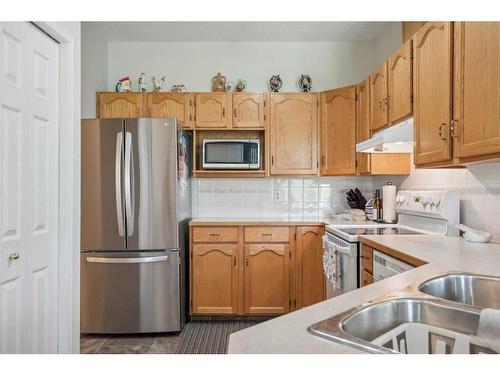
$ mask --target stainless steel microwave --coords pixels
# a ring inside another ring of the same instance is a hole
[[[260,139],[203,139],[202,164],[203,169],[259,169],[261,165],[260,148]]]

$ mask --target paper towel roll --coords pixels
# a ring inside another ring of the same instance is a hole
[[[388,222],[396,222],[396,212],[395,208],[396,204],[396,186],[392,185],[392,183],[388,181],[387,185],[383,186],[382,191],[382,196],[383,204],[382,202],[383,214],[383,221]]]

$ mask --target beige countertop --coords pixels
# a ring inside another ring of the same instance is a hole
[[[206,217],[202,218],[195,218],[190,221],[190,225],[200,225],[198,226],[207,225],[244,225],[248,224],[271,225],[320,225],[380,225],[382,224],[370,221],[357,221],[349,220],[344,217],[314,217],[300,218],[278,217]]]
[[[356,349],[315,336],[306,331],[310,325],[357,306],[391,293],[406,290],[416,290],[417,285],[430,278],[451,271],[463,271],[481,274],[500,276],[500,244],[484,244],[470,243],[459,237],[448,237],[436,235],[386,235],[382,236],[368,236],[362,237],[426,262],[427,264],[406,272],[345,294],[262,323],[230,335],[228,347],[228,354],[245,353],[328,353],[332,354],[363,353]]]

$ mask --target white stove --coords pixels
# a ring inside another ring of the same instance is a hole
[[[323,239],[324,245],[324,270],[329,282],[327,288],[327,296],[331,297],[358,288],[360,284],[360,261],[359,236],[366,235],[458,235],[455,225],[459,223],[459,198],[457,193],[444,191],[399,191],[396,198],[396,211],[398,215],[398,224],[383,224],[371,222],[347,224],[335,224],[326,226],[326,232]],[[391,261],[393,259],[384,259],[384,262]]]

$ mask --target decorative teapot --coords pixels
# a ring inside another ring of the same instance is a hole
[[[308,92],[311,90],[312,86],[312,80],[310,76],[308,75],[302,75],[302,73],[298,80],[298,86],[302,92]]]
[[[160,92],[161,90],[166,77],[164,75],[159,81],[157,78],[153,76],[152,78],[153,86],[153,92]]]
[[[130,76],[126,76],[122,78],[121,78],[115,87],[116,92],[131,92],[132,90],[132,83],[129,77]]]
[[[225,92],[226,90],[226,77],[221,75],[220,71],[217,75],[212,78],[212,91],[215,92]]]
[[[269,86],[272,92],[279,92],[279,90],[282,86],[282,80],[279,75],[274,75],[270,78],[269,82]]]

